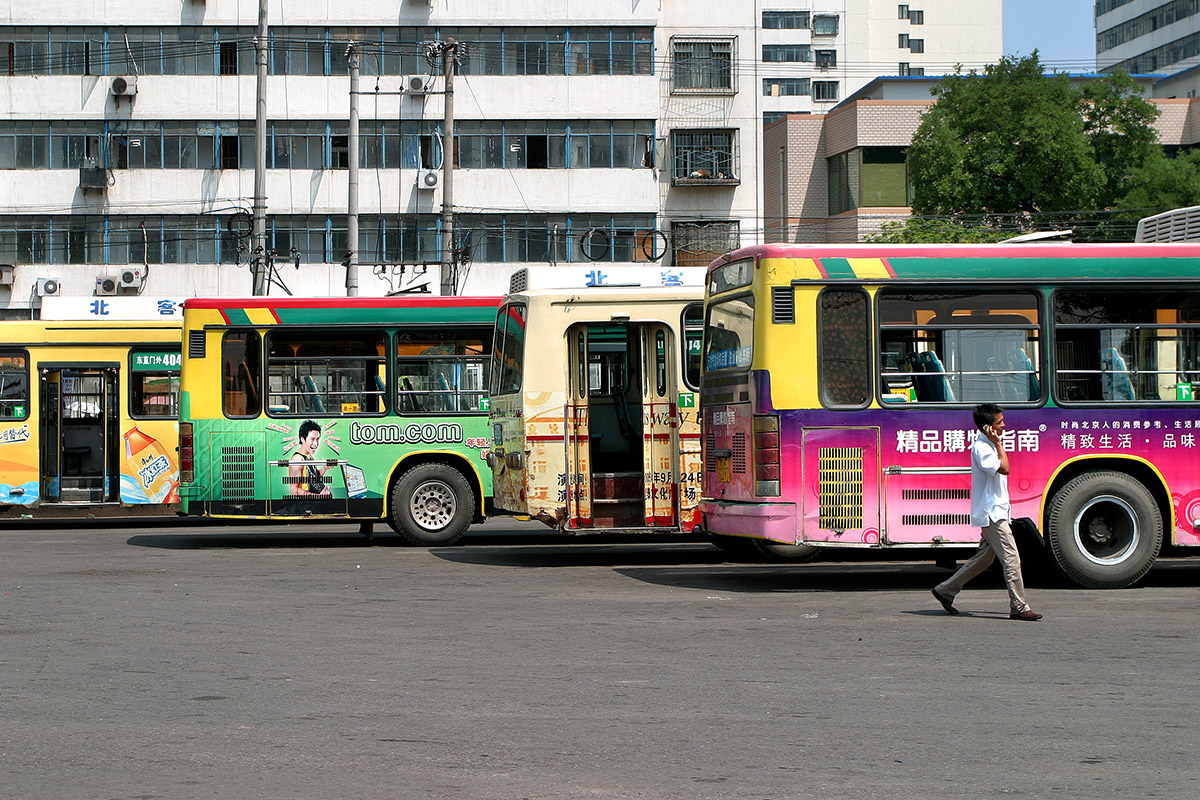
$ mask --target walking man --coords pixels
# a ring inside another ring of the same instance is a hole
[[[998,405],[987,403],[974,408],[974,422],[983,435],[977,438],[971,449],[971,524],[982,528],[980,548],[955,574],[932,589],[932,593],[948,614],[959,614],[952,603],[966,583],[984,571],[996,556],[1000,557],[1010,602],[1010,620],[1038,621],[1044,616],[1033,611],[1025,598],[1020,560],[1010,524],[1010,503],[1007,480],[1010,469],[1009,460],[1002,441],[1005,424],[1003,412]]]

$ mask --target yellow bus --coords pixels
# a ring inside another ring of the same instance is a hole
[[[0,517],[20,519],[83,516],[126,516],[174,513],[178,499],[178,411],[182,304],[173,299],[139,298],[44,298],[41,321],[0,321]]]
[[[660,268],[611,268],[586,271],[564,267],[519,271],[497,317],[489,420],[492,425],[492,452],[489,456],[496,509],[535,518],[567,534],[601,531],[691,531],[701,486],[700,434],[696,410],[702,329],[703,270]],[[536,288],[540,278],[543,286],[575,283],[580,288]]]

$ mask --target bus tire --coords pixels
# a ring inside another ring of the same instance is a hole
[[[1160,508],[1149,490],[1139,481],[1123,473],[1105,471],[1088,473],[1075,477],[1055,492],[1047,509],[1047,539],[1055,568],[1068,580],[1086,588],[1124,588],[1132,585],[1145,576],[1157,558],[1163,539],[1163,522]]]
[[[754,548],[759,560],[771,562],[804,563],[815,559],[820,552],[820,548],[812,545],[794,544],[787,544],[758,538],[752,540]]]
[[[445,546],[455,543],[464,535],[474,516],[474,495],[469,484],[459,471],[443,464],[425,463],[411,468],[402,474],[392,488],[389,521],[397,532],[410,543],[419,546]]]

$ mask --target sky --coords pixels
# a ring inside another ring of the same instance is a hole
[[[1037,48],[1042,64],[1060,71],[1077,72],[1094,72],[1095,55],[1094,0],[1003,0],[1003,51],[1005,55],[1027,55]]]

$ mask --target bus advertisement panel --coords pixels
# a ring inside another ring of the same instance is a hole
[[[45,298],[42,321],[0,321],[4,344],[0,346],[0,516],[21,518],[161,514],[174,512],[178,497],[178,409],[182,305],[166,298],[163,314],[158,304],[129,307],[119,297],[75,307],[55,302],[63,298]]]
[[[497,298],[261,299],[245,300],[193,300],[186,303],[182,404],[182,511],[222,518],[385,520],[411,542],[441,545],[458,539],[470,523],[481,519],[492,490],[485,459],[489,448],[486,387]]]
[[[1004,245],[764,246],[733,252],[710,268],[701,410],[705,437],[703,521],[716,537],[744,536],[801,547],[963,547],[977,545],[980,531],[970,525],[969,448],[977,437],[970,409],[983,402],[997,403],[1005,410],[1013,518],[1032,540],[1044,543],[1053,566],[1074,583],[1096,587],[1125,587],[1144,577],[1163,545],[1200,546],[1200,475],[1195,468],[1200,414],[1200,245],[1008,244]]]

